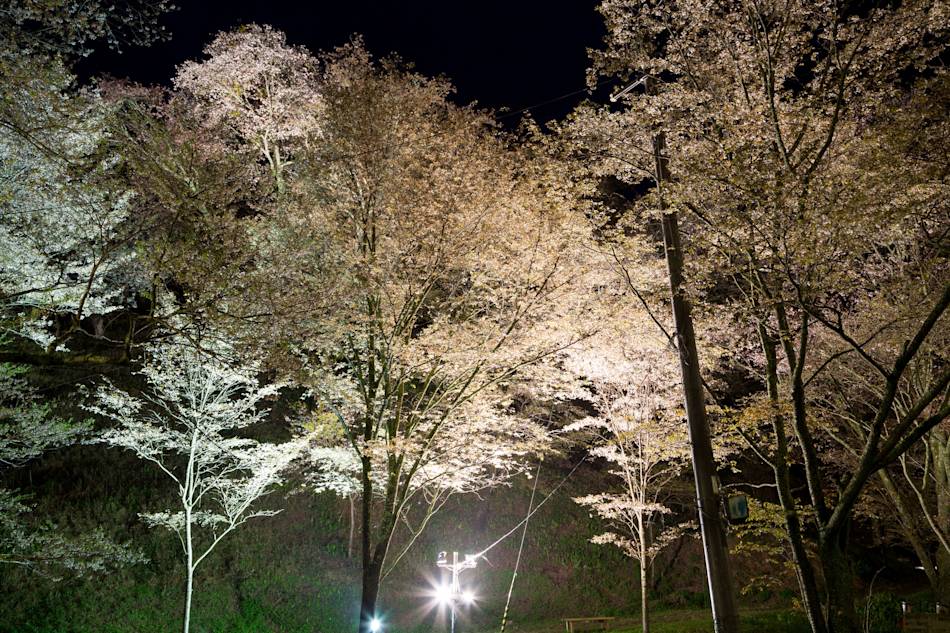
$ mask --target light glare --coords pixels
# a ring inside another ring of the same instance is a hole
[[[465,591],[462,595],[463,601],[467,604],[472,605],[475,601],[475,596],[473,592],[469,591]]]
[[[382,624],[379,619],[374,617],[370,622],[370,631],[373,633],[379,633],[382,628]]]
[[[452,602],[453,594],[451,588],[447,585],[441,585],[436,588],[435,596],[439,603],[446,605]]]

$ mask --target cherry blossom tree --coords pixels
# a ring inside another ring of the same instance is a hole
[[[941,327],[950,296],[945,277],[926,272],[946,270],[939,249],[932,248],[945,232],[944,158],[931,151],[943,145],[946,77],[938,62],[946,46],[947,15],[938,3],[921,1],[864,9],[827,2],[742,2],[730,6],[610,0],[601,5],[608,31],[605,50],[595,53],[593,75],[650,76],[651,95],[632,90],[624,98],[634,107],[614,112],[589,109],[577,113],[574,130],[604,171],[634,186],[647,181],[656,159],[652,135],[665,133],[673,180],[664,186],[662,204],[655,189],[639,199],[638,208],[648,218],[666,203],[689,217],[686,238],[698,263],[688,271],[694,295],[720,301],[733,312],[735,326],[722,332],[723,345],[741,352],[757,342],[759,351],[735,363],[753,365],[773,412],[760,420],[770,428],[770,445],[751,447],[773,469],[808,617],[815,632],[856,630],[852,567],[846,550],[853,507],[873,474],[895,460],[950,413],[941,402],[950,374],[939,374],[902,415],[895,407],[895,396],[906,379],[905,369]],[[853,355],[873,371],[878,397],[871,408],[852,409],[870,431],[858,450],[857,467],[845,473],[821,457],[821,429],[828,419],[814,403],[822,392],[817,374],[833,371],[837,359]],[[820,555],[814,564],[807,555],[802,518],[792,494],[788,461],[798,454],[805,470]],[[906,345],[872,350],[875,339],[899,324]],[[899,309],[877,311],[884,291],[903,298],[890,304]],[[924,128],[935,134],[924,147],[912,131]],[[898,253],[914,253],[911,262],[901,262]],[[826,335],[837,345],[818,344]],[[904,248],[917,240],[922,248]]]
[[[44,146],[44,134],[69,127],[61,115],[69,112],[71,99],[78,92],[71,71],[71,63],[91,52],[95,46],[102,45],[121,52],[123,46],[147,45],[167,36],[159,18],[174,8],[168,0],[124,0],[106,3],[96,0],[81,2],[70,0],[12,0],[0,8],[0,113],[0,125],[6,132],[17,134],[22,142]]]
[[[114,179],[119,157],[109,149],[104,128],[110,113],[93,90],[78,90],[69,65],[101,43],[116,50],[128,45],[146,45],[165,35],[157,20],[172,7],[166,0],[107,3],[64,0],[10,1],[0,8],[0,315],[3,331],[0,342],[5,357],[28,363],[53,361],[51,352],[80,330],[97,338],[103,336],[101,314],[129,306],[127,291],[139,282],[123,223],[128,207],[129,193]],[[98,531],[72,536],[54,526],[31,519],[32,506],[29,496],[5,489],[0,491],[0,560],[54,578],[100,571],[114,565],[142,561],[141,557]],[[89,430],[89,425],[60,418],[54,411],[60,405],[29,387],[29,366],[4,362],[0,364],[0,465],[15,469],[49,451],[75,443]],[[47,348],[43,355],[22,352],[21,335]]]
[[[235,328],[256,329],[256,336],[266,338],[272,314],[304,310],[304,294],[313,289],[283,275],[270,262],[268,250],[271,227],[259,221],[261,215],[273,211],[266,171],[255,158],[228,145],[230,132],[221,126],[213,127],[195,109],[193,99],[163,90],[118,83],[103,85],[103,94],[117,112],[109,131],[122,157],[127,184],[134,193],[129,216],[135,227],[136,260],[147,275],[147,284],[136,297],[137,310],[128,312],[130,337],[137,345],[147,341],[155,332],[174,332],[197,343],[201,336],[199,330],[210,327],[221,337]],[[311,296],[308,301],[311,309],[315,303]],[[320,262],[310,261],[316,270]]]
[[[167,345],[151,348],[141,371],[148,388],[138,397],[106,384],[99,389],[96,401],[86,407],[91,411],[115,420],[119,425],[103,434],[100,440],[111,446],[128,449],[155,466],[177,485],[179,508],[141,514],[148,525],[173,531],[179,538],[185,560],[185,593],[183,631],[189,632],[195,570],[227,535],[251,519],[276,515],[280,510],[260,508],[257,503],[283,481],[283,474],[302,449],[301,443],[267,444],[234,434],[262,419],[266,411],[259,404],[277,393],[276,385],[259,386],[250,367],[235,368],[186,345]]]
[[[671,512],[665,501],[669,494],[669,485],[689,463],[689,440],[676,389],[678,382],[672,355],[661,347],[652,353],[641,351],[598,355],[584,372],[590,381],[597,414],[568,425],[563,431],[587,431],[594,443],[589,453],[608,462],[611,474],[620,481],[616,489],[574,498],[575,502],[590,508],[609,524],[609,531],[593,536],[592,543],[613,545],[638,562],[640,578],[642,631],[650,631],[649,604],[650,573],[652,562],[661,549],[681,535],[679,530],[666,527],[662,518]]]
[[[130,0],[111,3],[62,0],[12,1],[0,9],[0,216],[0,307],[9,330],[22,334],[47,348],[42,358],[20,351],[18,362],[68,361],[52,352],[62,351],[73,336],[87,334],[104,343],[109,320],[132,308],[143,281],[133,251],[133,232],[128,222],[131,193],[120,181],[121,161],[106,129],[114,112],[102,100],[95,89],[79,87],[70,65],[100,44],[119,51],[126,45],[146,45],[166,35],[158,20],[174,7],[166,0]],[[80,362],[115,360],[87,354]],[[120,340],[116,347],[128,347]]]
[[[14,489],[0,488],[0,564],[13,565],[55,580],[100,572],[113,567],[139,562],[142,558],[129,548],[111,541],[100,530],[78,535],[69,534],[55,526],[31,520],[32,509],[29,496]],[[89,422],[75,422],[56,415],[52,402],[43,400],[27,381],[26,377],[29,367],[0,362],[0,469],[5,470],[20,467],[50,451],[74,444],[89,433]]]
[[[107,109],[98,99],[90,97],[72,116],[66,127],[44,135],[42,145],[26,142],[17,134],[5,129],[0,130],[0,155],[3,159],[0,193],[5,203],[0,225],[0,299],[7,314],[20,323],[12,330],[42,346],[48,355],[64,349],[73,334],[105,339],[108,315],[132,306],[136,292],[148,286],[149,279],[133,251],[138,230],[129,223],[131,192],[115,179],[120,157],[104,146]],[[120,347],[129,341],[116,341]]]
[[[100,43],[117,50],[129,45],[146,45],[164,37],[166,32],[159,22],[161,16],[174,8],[169,0],[124,0],[109,3],[99,0],[77,2],[73,0],[10,0],[0,11],[0,41],[6,57],[15,52],[21,56],[32,55],[77,57],[88,55],[94,45]]]
[[[283,191],[285,184],[285,172],[295,153],[307,145],[311,137],[319,133],[320,96],[315,58],[303,49],[287,45],[285,34],[266,26],[248,25],[234,31],[221,33],[204,50],[208,58],[199,62],[189,61],[180,67],[174,81],[177,89],[193,98],[199,115],[211,126],[223,126],[231,130],[240,145],[247,147],[266,160],[278,191]]]
[[[2,404],[3,435],[0,439],[0,464],[6,467],[18,467],[50,450],[71,444],[90,428],[88,423],[77,423],[55,416],[51,403],[41,400],[36,392],[30,387],[25,378],[28,368],[3,362],[0,366],[0,400]]]
[[[146,339],[155,329],[172,330],[196,340],[196,334],[178,329],[183,323],[193,329],[211,323],[217,332],[227,332],[234,343],[248,342],[252,355],[270,350],[274,356],[286,355],[286,348],[330,328],[333,315],[349,288],[340,272],[341,254],[329,245],[328,235],[309,232],[299,216],[302,200],[298,193],[275,195],[275,176],[252,127],[237,129],[230,111],[212,115],[206,110],[219,106],[220,99],[200,95],[222,77],[221,62],[242,68],[248,52],[232,39],[250,38],[259,46],[277,46],[284,36],[256,27],[219,38],[221,49],[208,60],[186,64],[188,80],[173,91],[112,82],[102,89],[118,113],[111,131],[122,156],[131,188],[134,192],[132,216],[147,227],[138,234],[138,256],[151,276],[144,303],[148,314],[134,314],[136,340]],[[283,118],[263,133],[284,183],[296,183],[296,170],[285,171],[289,158],[301,153],[306,144],[303,136],[270,133],[284,125]],[[290,100],[281,107],[286,116],[314,116],[309,104]],[[293,56],[304,52],[284,47],[284,66],[302,71]],[[266,79],[275,85],[293,81],[293,76],[275,72]],[[244,114],[255,121],[268,119],[264,111]],[[276,341],[274,347],[260,344],[264,340]]]
[[[572,254],[581,249],[586,230],[567,204],[568,194],[553,179],[554,165],[541,148],[521,148],[495,131],[488,114],[449,103],[450,85],[413,73],[393,60],[373,61],[357,41],[322,57],[320,133],[300,155],[280,211],[273,214],[263,250],[283,278],[299,280],[317,301],[308,312],[295,314],[292,323],[279,316],[272,327],[280,342],[265,351],[279,367],[309,387],[327,410],[336,410],[344,447],[359,460],[363,589],[360,628],[366,632],[375,613],[381,578],[401,554],[389,555],[398,528],[406,527],[404,552],[449,495],[473,491],[505,481],[543,441],[544,433],[535,421],[521,418],[505,405],[507,386],[517,379],[517,369],[537,362],[581,336],[577,330],[552,325],[578,301],[556,302],[583,280],[573,267]],[[316,278],[309,266],[321,255],[337,301],[324,307],[326,279]]]

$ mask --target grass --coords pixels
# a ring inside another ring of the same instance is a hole
[[[808,633],[810,629],[804,615],[786,610],[756,609],[742,612],[740,619],[740,631],[751,633]],[[651,622],[651,633],[711,633],[713,629],[710,611],[701,609],[676,609],[654,613]],[[564,630],[563,621],[553,619],[521,625],[517,625],[506,627],[512,633],[556,633]],[[639,617],[619,617],[612,624],[612,633],[641,633]],[[482,629],[477,633],[491,633],[498,630],[497,626],[490,629]],[[476,633],[473,631],[463,631],[460,633]]]
[[[0,633],[163,633],[176,630],[180,621],[182,591],[180,550],[173,534],[144,528],[136,513],[161,507],[170,491],[165,481],[124,454],[88,448],[58,454],[33,470],[33,491],[40,506],[36,513],[79,531],[100,526],[141,549],[151,562],[87,580],[52,584],[0,566]],[[221,544],[198,571],[193,618],[193,633],[352,633],[359,596],[358,561],[346,558],[347,506],[331,496],[275,495],[270,501],[286,508],[279,516],[253,522]],[[584,613],[613,616],[636,628],[639,603],[637,566],[614,548],[590,544],[589,539],[603,527],[570,499],[597,489],[599,474],[582,471],[532,518],[511,607],[512,631],[563,631],[559,618]],[[530,483],[522,478],[511,486],[486,493],[481,499],[459,497],[439,516],[383,585],[380,604],[386,615],[388,633],[445,631],[436,614],[419,609],[427,599],[418,592],[436,572],[434,562],[439,550],[476,551],[522,519],[530,496]],[[702,557],[697,543],[689,546],[661,573],[655,631],[709,631]],[[462,579],[476,588],[482,606],[458,629],[462,632],[497,631],[517,552],[518,537],[502,543]],[[750,614],[757,631],[795,631],[793,617],[779,612]],[[554,485],[560,474],[554,469],[542,477],[542,488]]]

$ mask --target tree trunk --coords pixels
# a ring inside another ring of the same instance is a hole
[[[641,605],[642,633],[649,633],[650,629],[648,587],[649,589],[648,574],[648,568],[647,564],[641,559],[640,564]]]
[[[362,591],[359,629],[359,633],[371,633],[371,623],[377,616],[377,605],[383,569],[388,552],[390,541],[395,528],[395,522],[391,515],[385,518],[380,539],[375,547],[371,557],[364,556],[364,561],[368,559],[368,563],[364,564],[362,571]]]
[[[189,633],[190,627],[190,617],[193,589],[193,570],[191,567],[189,561],[189,567],[187,573],[187,578],[186,593],[184,610],[183,633]]]
[[[399,503],[397,499],[398,478],[392,475],[387,487],[388,491],[382,515],[375,531],[377,537],[375,546],[372,546],[371,538],[373,531],[371,507],[372,491],[371,469],[368,458],[364,458],[361,534],[362,556],[362,592],[359,625],[359,633],[371,633],[371,623],[377,615],[377,603],[383,569],[392,537],[396,527]]]
[[[847,540],[848,522],[842,529],[821,534],[819,538],[820,559],[825,578],[826,592],[826,616],[829,633],[856,633],[860,632],[854,602],[854,572],[851,561],[847,553]]]
[[[381,571],[381,565],[376,566],[371,548],[372,520],[372,504],[373,494],[371,474],[371,461],[365,455],[362,459],[361,547],[362,559],[362,588],[359,627],[359,633],[370,633],[370,625],[376,614],[376,609]]]
[[[186,545],[187,549],[186,572],[187,576],[186,583],[186,590],[183,621],[183,633],[189,633],[190,625],[190,618],[193,590],[193,577],[194,573],[193,558],[193,553],[190,516],[186,523]]]
[[[899,514],[897,519],[906,540],[911,546],[919,560],[928,579],[935,600],[939,600],[940,588],[940,582],[938,568],[925,543],[921,536],[920,527],[911,506],[898,488],[887,469],[882,469],[877,473],[885,492]]]
[[[642,633],[649,633],[650,628],[649,617],[649,599],[648,595],[649,583],[649,562],[648,553],[647,534],[642,515],[641,513],[638,517],[640,536],[640,549],[639,556],[641,599],[641,611]]]
[[[947,456],[947,443],[948,439],[945,432],[939,428],[935,428],[930,435],[928,446],[932,456],[934,477],[934,485],[937,510],[935,519],[936,523],[936,530],[940,531],[942,536],[950,534],[950,467]],[[937,548],[935,559],[935,574],[937,580],[933,599],[944,607],[950,606],[950,551],[940,543]]]
[[[800,516],[792,493],[788,463],[788,441],[786,433],[784,416],[776,413],[771,420],[777,449],[772,459],[772,464],[778,497],[783,510],[787,535],[791,548],[804,609],[813,633],[826,633],[827,629],[826,621],[821,609],[821,604],[814,569],[807,555],[802,534]],[[776,342],[767,330],[764,324],[759,323],[758,332],[766,362],[766,385],[771,404],[778,407],[779,397],[778,368],[776,350]]]
[[[355,516],[355,494],[351,493],[348,498],[349,500],[349,534],[347,554],[347,558],[352,558],[353,550],[356,517]]]
[[[939,603],[945,608],[950,607],[950,556],[943,547],[938,547],[936,554],[936,561],[934,573],[936,581],[933,590],[935,602]]]
[[[191,607],[193,591],[193,578],[195,566],[194,561],[194,549],[192,528],[194,501],[194,465],[198,436],[198,430],[196,426],[192,434],[187,472],[183,492],[183,497],[185,513],[185,536],[184,543],[185,547],[187,576],[183,624],[183,633],[189,633]]]
[[[360,612],[359,633],[371,633],[371,624],[376,615],[376,607],[378,596],[381,577],[382,564],[377,564],[375,555],[368,565],[364,565],[362,572],[362,591]]]
[[[785,480],[778,486],[780,501],[784,512],[787,535],[791,548],[804,609],[813,633],[826,633],[828,629],[825,617],[822,612],[820,597],[813,566],[808,558],[801,529],[800,519],[791,494],[786,465],[784,477],[776,473],[776,481]]]

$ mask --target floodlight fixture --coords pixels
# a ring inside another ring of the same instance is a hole
[[[470,591],[462,592],[459,580],[460,573],[464,570],[475,568],[477,564],[478,555],[470,554],[465,555],[464,559],[460,560],[458,552],[453,552],[450,563],[446,552],[440,552],[436,563],[439,568],[446,569],[451,572],[451,584],[439,586],[435,594],[441,604],[451,606],[450,619],[451,624],[450,631],[455,633],[456,611],[456,602],[462,602],[469,605],[474,603],[474,594]]]
[[[453,593],[451,585],[442,584],[436,588],[434,593],[435,597],[440,604],[445,605],[452,603],[453,599]]]

